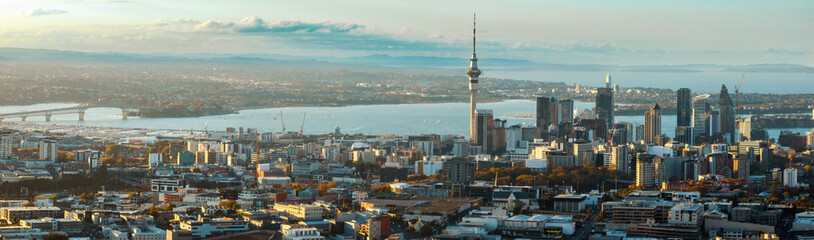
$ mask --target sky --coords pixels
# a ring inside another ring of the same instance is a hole
[[[239,54],[258,53],[321,57],[343,57],[382,54],[405,56],[467,57],[471,53],[472,15],[477,12],[478,57],[520,59],[544,63],[573,64],[644,65],[789,63],[814,66],[814,1],[800,1],[551,1],[529,0],[504,1],[424,0],[396,1],[368,0],[308,0],[286,1],[263,0],[220,1],[208,0],[0,0],[0,47],[32,48],[97,52],[152,53],[218,53]]]

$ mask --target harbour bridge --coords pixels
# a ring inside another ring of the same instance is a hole
[[[90,108],[97,107],[99,106],[90,106],[87,104],[81,104],[76,106],[63,108],[50,109],[27,111],[16,112],[10,113],[0,113],[0,123],[5,119],[14,118],[19,118],[24,122],[28,117],[37,116],[44,116],[46,122],[51,121],[51,117],[55,115],[78,114],[78,121],[84,121],[85,111]],[[122,119],[127,119],[128,113],[138,113],[140,109],[130,108],[121,108],[122,112]]]

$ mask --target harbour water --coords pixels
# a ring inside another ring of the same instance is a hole
[[[182,130],[216,130],[221,131],[228,127],[258,128],[262,132],[281,131],[283,120],[287,131],[299,131],[302,126],[306,134],[316,134],[332,132],[335,127],[340,127],[343,133],[384,134],[447,134],[466,135],[468,131],[468,103],[441,103],[433,104],[360,105],[341,107],[299,107],[244,110],[234,114],[211,116],[175,118],[147,118],[131,117],[122,121],[120,108],[91,108],[86,111],[85,121],[78,121],[77,114],[63,115],[54,115],[51,122],[44,122],[44,117],[28,117],[25,121],[46,124],[132,128]],[[507,101],[477,104],[479,109],[492,109],[496,118],[507,115],[534,112],[536,108],[535,102],[526,100],[511,100]],[[25,106],[0,106],[0,113],[5,113],[66,107],[74,105],[67,103],[56,103]],[[662,132],[672,137],[676,123],[676,115],[664,115],[662,119]],[[506,118],[508,125],[521,124],[534,126],[534,118]],[[643,124],[644,116],[620,116],[618,121]],[[595,104],[586,102],[577,102],[575,109],[590,109]],[[770,138],[777,138],[781,129],[769,129]],[[788,130],[802,133],[813,130],[805,128],[793,128]],[[2,123],[19,122],[19,118],[4,119]],[[305,119],[303,126],[303,114]]]

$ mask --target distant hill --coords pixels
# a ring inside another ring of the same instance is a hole
[[[291,63],[316,62],[387,67],[395,68],[412,67],[420,67],[446,69],[467,67],[470,60],[466,57],[456,58],[420,56],[395,56],[380,54],[356,57],[309,57],[274,54],[232,54],[198,53],[181,54],[161,53],[142,54],[109,52],[87,52],[41,49],[9,48],[0,48],[0,60],[19,59],[51,59],[74,60],[123,61],[204,61],[254,63]],[[709,71],[744,72],[779,72],[814,73],[814,68],[808,66],[792,64],[719,65],[711,64],[661,65],[633,66],[603,65],[599,64],[564,64],[542,63],[519,59],[487,58],[478,60],[481,67],[495,70],[530,71],[625,71],[648,72],[686,72]]]

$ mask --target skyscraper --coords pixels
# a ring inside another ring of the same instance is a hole
[[[740,141],[744,141],[751,140],[751,133],[753,129],[752,119],[752,115],[751,116],[740,119],[739,120],[739,135],[740,135],[739,139]]]
[[[691,90],[688,88],[680,88],[676,93],[676,110],[677,122],[675,130],[675,141],[686,144],[692,144],[692,130],[691,126],[692,120],[692,105]]]
[[[677,110],[677,127],[684,126],[690,126],[692,119],[692,102],[691,93],[690,89],[686,88],[681,88],[676,92],[677,100],[676,106]]]
[[[734,107],[725,85],[721,85],[723,86],[719,95],[718,104],[718,108],[720,111],[720,132],[727,140],[727,144],[733,144],[738,141],[735,137],[735,120]]]
[[[664,180],[665,172],[665,167],[663,163],[661,158],[657,156],[644,153],[637,154],[636,169],[636,186],[653,187],[658,186]]]
[[[714,136],[722,133],[721,130],[721,123],[722,117],[721,110],[716,107],[710,107],[709,127],[710,131],[710,136]]]
[[[0,130],[0,160],[5,160],[9,159],[13,156],[12,147],[13,136],[13,132],[4,130]]]
[[[548,97],[537,97],[536,108],[536,126],[542,130],[546,130],[551,123],[551,119],[550,115],[551,109],[551,105],[550,103],[552,98]]]
[[[612,163],[615,164],[616,170],[629,174],[631,171],[631,161],[632,157],[630,153],[631,149],[627,146],[623,145],[624,146],[615,146],[611,148],[612,158]]]
[[[644,135],[644,140],[646,144],[650,144],[654,143],[655,137],[661,135],[661,109],[659,105],[655,104],[653,108],[645,112]]]
[[[608,126],[613,126],[613,89],[611,83],[611,76],[608,74],[606,78],[605,88],[598,88],[596,98],[596,108],[597,119],[604,119]]]
[[[709,124],[710,116],[710,105],[707,100],[708,100],[708,95],[703,95],[695,98],[693,104],[692,133],[693,139],[693,144],[697,145],[707,140],[710,135],[710,128]],[[699,137],[703,141],[699,142]]]
[[[472,55],[470,59],[470,66],[468,70],[467,69],[467,74],[469,77],[470,103],[470,140],[473,144],[477,142],[478,137],[478,133],[476,127],[476,96],[479,88],[477,88],[479,76],[481,73],[477,66],[477,61],[478,61],[475,50],[476,48],[476,30],[474,20],[473,22],[473,48]]]
[[[494,139],[495,123],[493,114],[491,110],[484,109],[480,109],[476,111],[476,115],[477,113],[475,124],[476,132],[473,144],[475,146],[480,146],[483,153],[490,154],[494,151]]]
[[[537,111],[536,118],[538,130],[541,138],[546,138],[546,139],[550,136],[555,136],[556,131],[554,131],[558,125],[560,116],[562,111],[560,108],[559,103],[557,99],[552,97],[537,97]]]
[[[574,101],[570,99],[564,99],[559,101],[559,103],[561,110],[561,114],[560,123],[567,122],[573,122],[574,114]]]
[[[445,177],[445,182],[449,184],[471,184],[474,180],[474,176],[476,165],[474,162],[466,158],[459,157],[455,157],[443,163],[443,173]]]
[[[44,139],[39,142],[39,160],[54,162],[57,160],[58,152],[58,147],[57,142],[56,140],[48,139]]]

